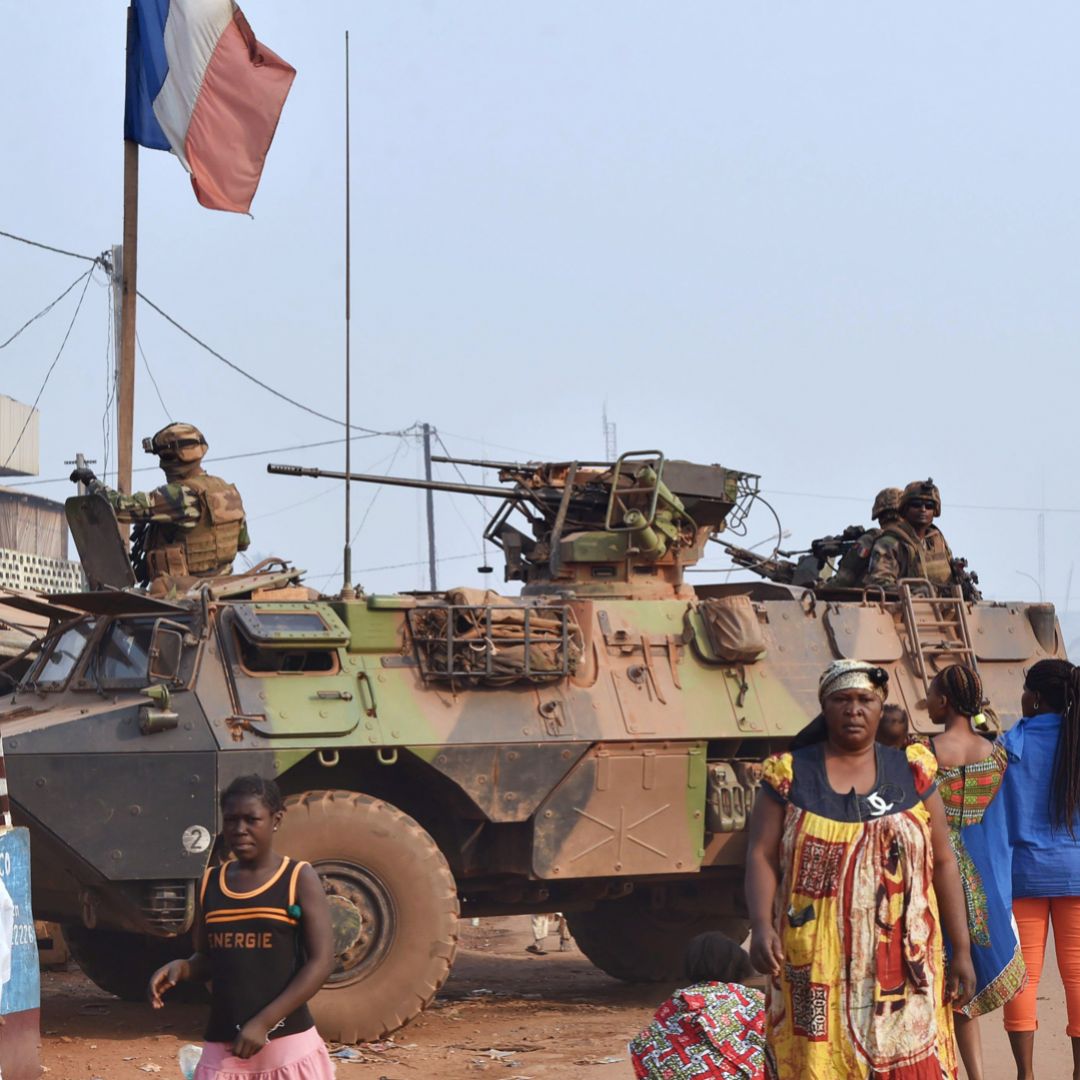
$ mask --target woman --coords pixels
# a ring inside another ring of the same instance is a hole
[[[1007,763],[1005,748],[976,733],[972,719],[981,716],[984,703],[980,675],[964,665],[951,665],[940,672],[930,683],[927,699],[928,717],[945,729],[929,741],[938,763],[937,787],[945,809],[949,839],[962,880],[976,984],[971,1002],[954,1013],[956,1039],[969,1080],[983,1080],[984,1073],[978,1017],[1004,1005],[1022,988],[1027,977],[1013,921],[1010,860],[1003,857],[1008,845],[1004,800],[998,796]]]
[[[211,1008],[205,1047],[193,1080],[242,1080],[256,1076],[261,1080],[333,1080],[332,1065],[306,1004],[321,987],[334,965],[330,912],[319,878],[309,864],[275,854],[272,842],[285,810],[277,785],[256,775],[235,779],[222,796],[223,838],[235,859],[210,868],[203,877],[194,931],[196,953],[161,967],[150,979],[149,996],[154,1009],[163,1007],[162,995],[181,981],[211,981]]]
[[[735,941],[716,931],[698,935],[688,944],[685,960],[685,972],[689,985],[675,992],[656,1012],[652,1023],[628,1044],[636,1080],[673,1080],[691,1075],[697,1080],[721,1080],[726,1077],[741,1080],[764,1080],[767,1049],[764,1028],[764,1000],[761,991],[725,979],[743,980],[754,974],[748,956]]]
[[[1013,909],[1028,975],[1027,987],[1005,1006],[1004,1019],[1020,1080],[1030,1080],[1037,1015],[1036,1003],[1049,922],[1053,921],[1058,967],[1065,987],[1068,1021],[1066,1030],[1072,1042],[1073,1077],[1080,1080],[1080,670],[1066,660],[1050,659],[1036,662],[1026,674],[1021,703],[1023,718],[1001,739],[1010,759],[1003,790],[1012,854]]]
[[[759,970],[772,976],[767,1011],[768,1036],[780,1080],[825,1080],[887,1076],[892,1080],[935,1080],[956,1075],[949,1000],[962,1007],[970,998],[974,985],[962,888],[948,839],[944,810],[934,784],[935,764],[929,749],[917,744],[900,751],[874,742],[889,681],[883,668],[844,659],[829,666],[818,683],[823,713],[810,726],[820,736],[792,752],[767,758],[752,818],[746,880],[752,930],[751,959]],[[941,924],[953,940],[953,962],[945,978]]]

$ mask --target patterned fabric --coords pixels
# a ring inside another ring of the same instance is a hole
[[[938,774],[939,767],[935,756],[930,748],[919,743],[911,743],[905,748],[904,752],[912,771],[912,775],[916,790],[920,796],[930,790]]]
[[[149,492],[138,492],[126,495],[95,480],[88,485],[88,493],[100,495],[111,504],[119,520],[126,523],[147,521],[162,524],[171,524],[181,528],[193,528],[200,520],[201,512],[198,495],[180,483],[168,483]]]
[[[887,675],[877,665],[869,664],[859,660],[841,659],[830,664],[819,678],[818,697],[822,704],[829,695],[848,689],[860,689],[875,693],[883,702],[886,696],[886,683]],[[873,675],[877,675],[880,681],[874,682]]]
[[[783,799],[787,799],[794,778],[793,757],[792,753],[773,754],[763,762],[761,779]]]
[[[936,762],[932,754],[920,748],[903,750],[875,744],[876,785],[870,793],[860,794],[853,790],[843,793],[834,790],[828,780],[825,767],[825,744],[817,741],[789,753],[771,756],[764,765],[765,785],[759,789],[764,795],[835,820],[856,823],[909,809],[933,794]]]
[[[657,1010],[651,1024],[628,1044],[637,1080],[709,1080],[713,1078],[742,1078],[746,1080],[764,1080],[766,1056],[764,998],[761,992],[735,983],[707,982],[678,991]]]
[[[871,554],[866,584],[895,590],[900,579],[915,577],[928,579],[935,586],[947,586],[954,583],[955,579],[952,568],[952,555],[943,535],[935,526],[931,526],[921,541],[907,522],[902,520],[889,524],[875,542]]]
[[[228,573],[238,551],[246,550],[251,544],[240,493],[233,485],[205,473],[195,465],[195,470],[186,479],[167,483],[149,492],[123,494],[93,479],[88,486],[89,492],[105,498],[113,508],[119,521],[126,523],[149,523],[150,530],[145,546],[147,553],[174,547],[184,552],[184,565],[170,572],[182,574]]]
[[[950,844],[956,859],[963,886],[977,989],[971,1001],[960,1012],[974,1018],[999,1008],[1025,987],[1027,976],[1012,912],[1011,873],[1004,799],[997,799],[1009,761],[1004,747],[996,743],[989,758],[971,765],[940,769],[937,783],[945,808]]]
[[[882,747],[878,752],[878,791],[887,791],[889,809],[869,819],[827,817],[807,804],[807,793],[829,789],[823,754],[804,751],[769,758],[762,779],[786,803],[780,858],[783,875],[776,921],[786,959],[779,978],[773,981],[767,1000],[767,1033],[779,1080],[954,1080],[956,1074],[951,1011],[944,1003],[944,960],[940,922],[932,886],[933,862],[928,811],[920,797],[934,782],[935,760],[921,747],[901,752]],[[823,800],[830,810],[843,803]],[[906,778],[895,770],[906,763]],[[821,776],[803,775],[819,769]]]

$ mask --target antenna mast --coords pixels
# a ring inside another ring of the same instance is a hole
[[[618,457],[617,444],[616,424],[608,419],[605,400],[602,415],[605,455],[608,462],[615,462]]]
[[[346,428],[345,451],[345,472],[347,477],[351,472],[351,306],[351,188],[350,153],[349,33],[345,30],[345,424]],[[342,599],[354,597],[355,593],[352,582],[351,557],[351,485],[347,479],[344,484],[345,503]]]

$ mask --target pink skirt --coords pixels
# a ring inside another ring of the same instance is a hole
[[[194,1080],[334,1080],[334,1071],[323,1041],[314,1026],[304,1032],[272,1039],[256,1055],[246,1060],[231,1055],[231,1044],[211,1042],[204,1044],[203,1053],[194,1075]]]

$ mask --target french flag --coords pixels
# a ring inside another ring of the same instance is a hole
[[[151,149],[171,150],[189,172],[198,202],[207,208],[246,213],[250,207],[282,109],[296,73],[292,67],[256,39],[244,15],[232,0],[133,0],[129,29],[125,137]]]

